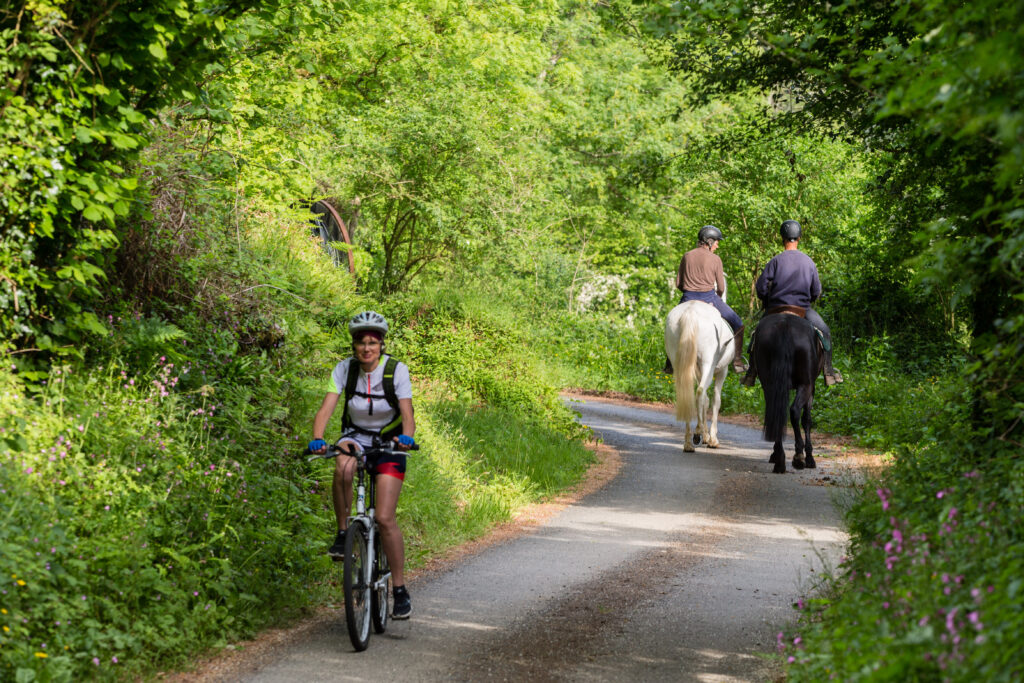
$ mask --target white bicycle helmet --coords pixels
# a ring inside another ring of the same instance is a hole
[[[354,339],[358,332],[369,331],[374,331],[379,333],[382,337],[386,335],[389,328],[388,323],[382,315],[373,311],[364,311],[355,316],[349,323],[349,331]]]

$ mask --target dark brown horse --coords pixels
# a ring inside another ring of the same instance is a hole
[[[785,313],[778,313],[764,316],[756,328],[753,348],[758,375],[763,391],[765,404],[763,438],[775,444],[769,461],[774,463],[773,473],[786,472],[785,455],[782,442],[785,435],[787,411],[794,431],[795,453],[792,462],[793,469],[815,468],[811,440],[811,415],[816,379],[823,369],[823,359],[816,333],[810,322],[798,316]],[[790,391],[795,391],[795,397],[790,404]]]

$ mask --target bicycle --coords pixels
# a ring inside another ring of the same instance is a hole
[[[343,566],[343,587],[347,628],[351,643],[358,653],[368,648],[371,622],[374,632],[380,634],[386,631],[390,610],[391,588],[391,573],[383,546],[379,541],[379,532],[375,516],[375,480],[366,476],[379,456],[405,453],[386,446],[375,438],[372,446],[356,454],[356,476],[354,482],[356,493],[356,513],[350,517],[345,535]],[[334,458],[347,453],[335,445],[328,445],[326,454],[312,454],[309,460]],[[418,450],[419,445],[413,445],[410,450]],[[368,492],[370,504],[366,503]]]

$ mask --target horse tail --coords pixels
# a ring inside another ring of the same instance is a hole
[[[772,442],[781,441],[785,436],[789,413],[789,399],[791,380],[794,364],[794,349],[791,340],[781,340],[773,345],[775,349],[765,348],[766,353],[759,355],[758,361],[767,371],[767,383],[762,382],[765,402],[763,439]]]
[[[697,415],[695,391],[697,351],[697,323],[693,316],[688,312],[681,317],[679,322],[680,326],[674,363],[674,381],[676,397],[676,421],[689,423],[695,420]]]

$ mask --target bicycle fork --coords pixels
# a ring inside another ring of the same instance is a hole
[[[368,512],[366,506],[366,488],[361,478],[357,486],[356,511],[355,518],[363,524],[367,534],[367,560],[364,581],[375,591],[385,587],[391,576],[390,571],[380,575],[375,582],[373,579],[373,571],[377,566],[376,556],[377,545],[379,541],[375,519],[375,511],[372,507]]]

